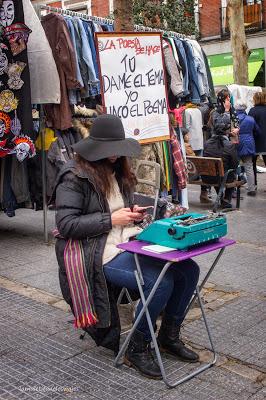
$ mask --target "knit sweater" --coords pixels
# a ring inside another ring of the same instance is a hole
[[[126,242],[128,241],[130,237],[134,236],[142,231],[142,229],[132,224],[127,226],[118,225],[114,225],[108,235],[105,247],[103,254],[103,265],[110,261],[123,251],[116,247],[119,243]],[[117,181],[113,175],[112,191],[110,194],[108,198],[107,198],[111,213],[125,207],[123,200]]]

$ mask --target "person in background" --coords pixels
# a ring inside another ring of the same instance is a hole
[[[255,153],[255,142],[254,137],[259,136],[260,130],[253,117],[247,115],[245,111],[247,107],[246,105],[239,102],[235,106],[240,125],[239,143],[237,146],[238,155],[243,163],[245,171],[247,178],[247,188],[248,190],[247,195],[252,196],[256,196],[254,177],[252,158],[254,157]]]
[[[230,132],[229,137],[232,143],[238,143],[239,129],[239,121],[235,110],[230,100],[230,93],[227,89],[223,89],[217,93],[217,105],[215,109],[211,111],[209,120],[208,125],[213,134],[215,120],[219,117],[220,122],[222,117],[223,124],[230,124]]]
[[[208,101],[209,102],[204,102],[199,105],[199,107],[198,107],[202,114],[203,124],[203,134],[204,142],[209,139],[211,135],[210,130],[208,126],[208,122],[210,117],[210,114],[214,107],[213,104]]]
[[[195,104],[189,103],[188,102],[184,115],[184,127],[189,131],[190,137],[190,143],[193,150],[196,156],[202,156],[203,146],[203,129],[202,131],[203,123],[202,114],[201,112]]]
[[[229,139],[230,132],[231,128],[231,123],[227,119],[227,123],[224,122],[224,118],[222,115],[218,115],[214,121],[213,130],[213,134],[211,138],[206,141],[204,145],[203,156],[208,157],[213,157],[222,158],[224,168],[224,172],[226,172],[230,169],[236,170],[239,164],[237,152],[235,144],[231,143]],[[232,208],[231,200],[232,198],[233,188],[226,188],[221,203],[221,208]],[[218,183],[216,177],[205,176],[201,176],[204,183],[211,184]],[[231,171],[228,175],[227,182],[232,182],[235,178],[235,173]],[[215,187],[216,192],[218,193],[220,187]]]
[[[187,157],[188,156],[196,156],[195,153],[192,148],[190,142],[190,138],[188,129],[184,128],[181,128],[181,131],[183,136],[185,147]]]
[[[194,155],[199,156],[199,157],[203,155],[203,121],[202,114],[198,107],[195,104],[189,103],[186,107],[185,114],[185,127],[189,132],[189,138],[191,147],[194,152]],[[207,186],[201,186],[200,198],[200,202],[204,204],[209,204],[213,202],[209,199]]]
[[[75,324],[89,333],[97,344],[119,352],[120,325],[115,293],[115,288],[126,288],[138,293],[138,288],[134,272],[136,268],[134,254],[116,248],[119,243],[127,241],[141,230],[137,224],[142,221],[146,209],[133,203],[133,192],[136,181],[127,157],[134,157],[140,154],[140,145],[135,139],[126,139],[122,122],[118,117],[111,115],[101,115],[94,120],[90,130],[90,136],[73,145],[75,158],[66,163],[60,172],[56,186],[56,224],[58,230],[56,248],[56,253],[59,266],[59,279],[63,297],[70,306],[75,317]],[[162,314],[162,322],[158,335],[158,341],[161,349],[186,362],[197,362],[200,357],[180,340],[180,329],[185,316],[186,309],[194,292],[199,276],[199,267],[192,259],[176,263],[167,271],[157,289],[148,307],[152,322],[155,328],[157,318]],[[143,316],[129,343],[125,356],[125,363],[134,368],[147,377],[155,379],[162,379],[161,371],[150,347],[151,337],[146,317]],[[152,257],[140,256],[139,258],[143,273],[144,283],[143,289],[145,298],[149,295],[166,261]],[[142,306],[141,301],[136,308],[135,318],[139,316]]]
[[[233,144],[238,144],[239,140],[239,121],[235,110],[233,105],[231,101],[230,92],[226,89],[221,89],[217,94],[217,103],[215,108],[210,112],[210,116],[209,121],[207,125],[211,136],[214,132],[214,123],[217,118],[225,124],[230,124],[230,130],[229,139]],[[236,191],[235,188],[232,192],[232,197],[236,197]]]
[[[258,92],[254,94],[253,100],[254,102],[254,107],[251,108],[248,114],[249,115],[254,118],[260,130],[260,135],[255,136],[255,154],[253,158],[253,168],[255,181],[255,185],[257,188],[257,171],[256,167],[258,155],[262,155],[263,160],[266,167],[266,92]]]

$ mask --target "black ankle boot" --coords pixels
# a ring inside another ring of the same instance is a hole
[[[180,326],[177,326],[174,320],[170,322],[168,320],[167,322],[163,320],[158,336],[158,343],[160,347],[160,350],[168,353],[175,356],[184,361],[191,362],[198,362],[199,358],[198,354],[186,347],[184,343],[179,339],[180,331]]]
[[[146,341],[143,333],[139,331],[135,331],[130,341],[126,352],[124,361],[127,365],[132,367],[139,371],[143,375],[149,378],[154,379],[162,379],[162,377],[160,369],[152,354],[151,350],[150,343]]]

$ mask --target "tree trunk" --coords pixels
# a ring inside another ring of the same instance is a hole
[[[115,31],[119,32],[124,31],[133,31],[134,29],[133,16],[133,0],[114,0],[114,27]]]
[[[243,0],[228,0],[227,6],[228,10],[229,26],[230,32],[233,63],[234,83],[242,85],[248,85],[248,59],[250,52],[247,45],[245,32],[244,21]]]

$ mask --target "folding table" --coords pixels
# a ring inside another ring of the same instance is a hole
[[[118,247],[134,254],[136,266],[135,275],[143,307],[125,340],[114,362],[115,366],[119,366],[124,363],[120,361],[124,354],[128,344],[144,313],[145,312],[151,334],[159,366],[162,374],[163,380],[168,388],[173,388],[199,374],[212,366],[216,363],[217,357],[202,301],[200,296],[200,292],[205,284],[224,251],[226,247],[235,243],[235,241],[230,239],[222,238],[219,241],[200,245],[189,250],[177,250],[159,254],[150,252],[143,249],[143,246],[150,245],[147,242],[136,240],[120,244],[116,247]],[[196,287],[196,291],[189,304],[186,311],[186,314],[193,303],[197,298],[199,303],[202,315],[210,343],[213,356],[212,360],[184,377],[176,381],[171,383],[167,377],[165,371],[155,334],[148,309],[148,306],[154,295],[158,286],[163,278],[167,270],[172,264],[207,253],[214,252],[212,251],[219,250],[218,254],[211,265],[207,273],[204,277],[200,285]],[[144,284],[141,268],[138,256],[139,254],[160,259],[165,260],[165,264],[156,281],[147,299],[145,299],[142,287]]]

